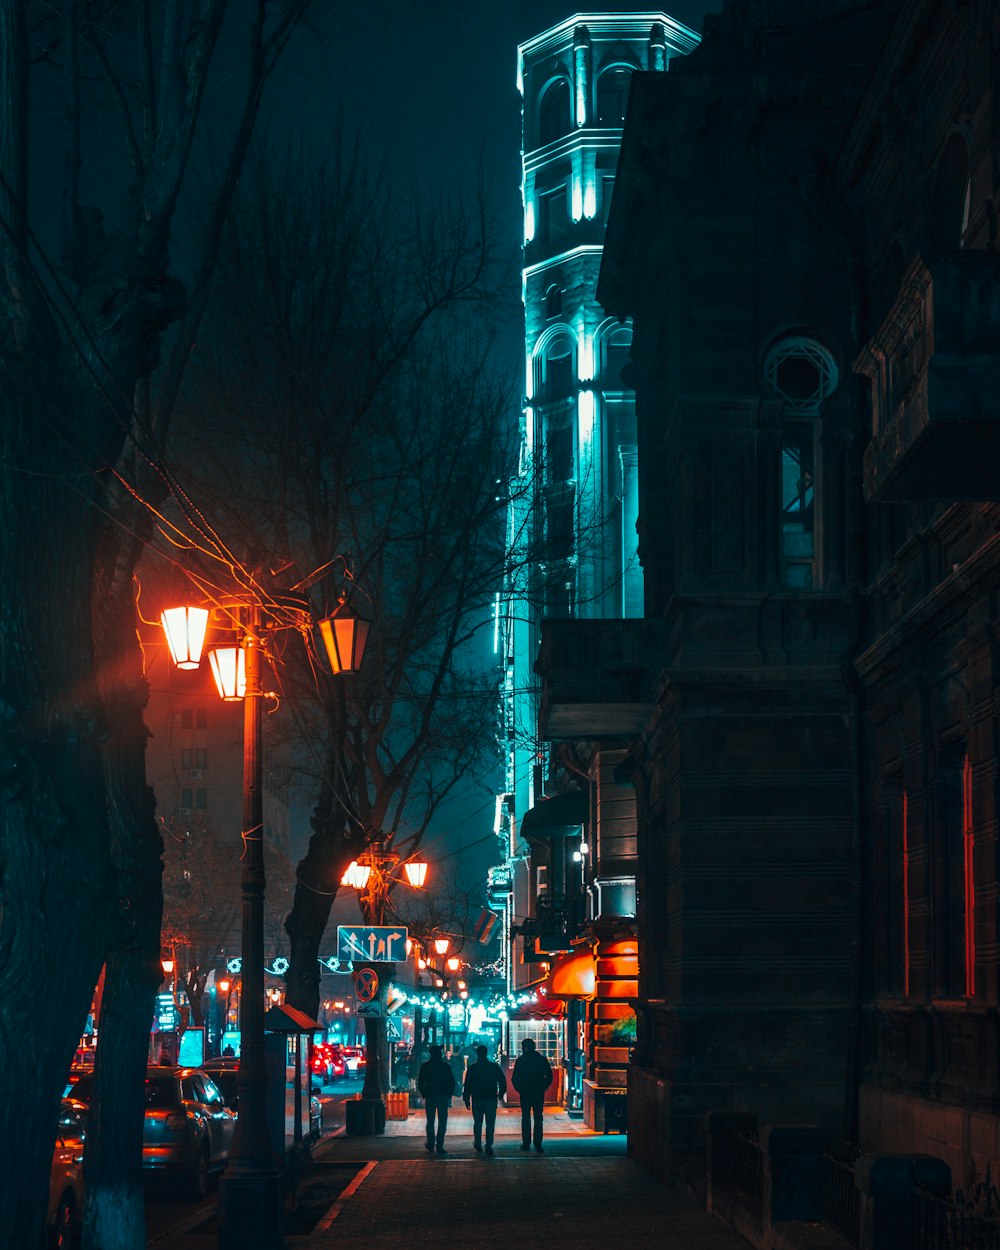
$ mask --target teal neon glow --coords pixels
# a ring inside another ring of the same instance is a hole
[[[527,451],[529,456],[533,453],[535,440],[534,421],[534,413],[533,408],[529,406],[525,410],[525,439]]]
[[[529,357],[526,361],[525,386],[525,392],[526,396],[529,400],[533,398],[534,388],[534,359]]]
[[[579,342],[578,369],[578,377],[580,381],[585,383],[593,380],[594,374],[594,351],[593,336],[585,332],[581,332]]]
[[[596,186],[594,177],[591,174],[586,180],[584,188],[583,199],[583,216],[588,220],[592,220],[596,215],[597,208],[596,203]]]
[[[533,199],[528,198],[525,205],[524,220],[524,226],[525,242],[531,242],[535,234],[535,215]]]
[[[594,392],[588,388],[580,391],[578,399],[579,439],[581,449],[589,446],[593,438],[595,411],[595,399]]]
[[[500,603],[500,594],[498,591],[495,596],[494,611],[493,653],[497,654],[499,650]]]
[[[583,192],[581,182],[579,175],[574,174],[572,182],[571,209],[571,215],[573,222],[579,222],[583,214]]]

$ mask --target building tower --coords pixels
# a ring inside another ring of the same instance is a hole
[[[635,402],[628,372],[632,327],[604,314],[595,296],[631,78],[635,71],[666,72],[672,59],[696,48],[700,37],[661,12],[577,14],[522,44],[518,51],[518,87],[522,97],[522,188],[524,219],[522,294],[525,310],[525,386],[522,423],[524,492],[512,507],[509,540],[523,556],[499,606],[497,637],[505,658],[502,743],[506,756],[505,794],[498,804],[496,830],[509,872],[502,873],[505,900],[493,894],[490,905],[504,910],[505,933],[544,912],[556,917],[556,950],[601,910],[600,866],[595,860],[564,870],[563,859],[579,865],[598,812],[586,813],[554,840],[542,831],[531,862],[522,824],[553,774],[539,727],[538,683],[533,668],[538,653],[542,619],[618,620],[643,616],[643,579],[637,556],[638,477]],[[634,878],[617,865],[603,893],[618,915],[634,915]],[[512,989],[540,979],[530,960],[547,961],[546,943],[526,943],[507,975]],[[563,882],[573,881],[574,903],[559,900]],[[609,779],[613,770],[606,760],[602,774]],[[634,818],[624,818],[634,834]]]

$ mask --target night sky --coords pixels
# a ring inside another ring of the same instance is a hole
[[[385,148],[403,198],[411,191],[433,193],[443,184],[460,184],[472,175],[481,151],[492,206],[498,217],[501,247],[511,260],[510,300],[501,311],[506,325],[499,349],[516,375],[522,370],[523,326],[521,322],[519,273],[522,233],[520,191],[521,102],[516,87],[517,45],[586,8],[572,8],[556,0],[518,0],[502,7],[477,0],[369,0],[352,7],[322,2],[313,10],[321,38],[302,34],[279,71],[271,98],[283,118],[302,118],[303,129],[321,135],[342,116],[348,135],[359,127],[376,148]],[[494,774],[470,779],[466,791],[444,809],[425,845],[429,858],[462,859],[462,882],[474,889],[484,882],[486,866],[495,861],[492,836]],[[699,32],[705,13],[720,10],[723,0],[685,0],[662,11]],[[594,11],[628,12],[641,6],[613,3],[594,7]],[[298,820],[300,834],[307,834],[307,821]]]

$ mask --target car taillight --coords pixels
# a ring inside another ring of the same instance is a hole
[[[187,1116],[183,1113],[171,1113],[166,1116],[165,1123],[166,1130],[175,1131],[183,1130],[186,1126],[187,1122]]]

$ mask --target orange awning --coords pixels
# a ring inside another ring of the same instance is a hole
[[[552,998],[572,998],[593,999],[596,991],[596,962],[593,950],[589,945],[572,952],[559,956],[554,964],[550,975],[548,993]]]

